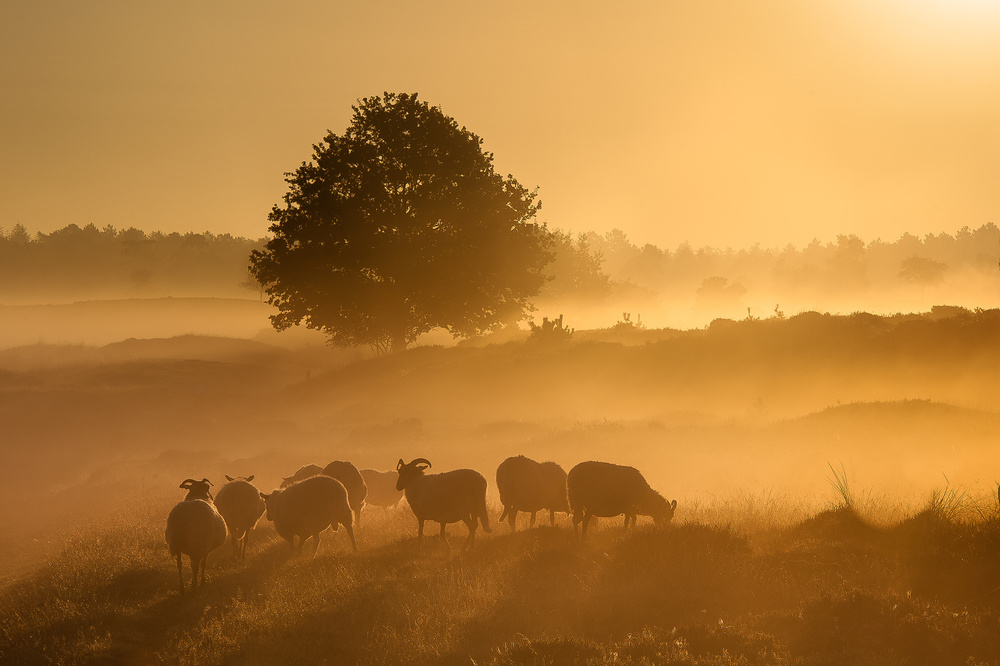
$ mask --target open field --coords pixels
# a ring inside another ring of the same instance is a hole
[[[517,340],[501,345],[418,348],[394,357],[359,360],[318,347],[285,348],[257,341],[186,336],[91,347],[24,347],[0,351],[0,418],[4,424],[2,503],[9,508],[0,540],[0,654],[25,663],[336,663],[643,663],[995,663],[1000,652],[1000,532],[995,495],[999,469],[1000,313],[987,311],[942,318],[803,315],[786,320],[722,322],[697,332],[577,332],[569,345]],[[519,453],[569,467],[585,459],[601,459],[634,465],[679,508],[671,528],[659,533],[641,519],[638,532],[623,538],[619,521],[603,521],[592,542],[578,544],[564,515],[559,527],[510,535],[499,525],[469,553],[459,551],[464,529],[450,528],[453,551],[437,545],[415,555],[415,521],[405,504],[395,512],[366,511],[358,531],[360,554],[351,556],[345,535],[326,533],[318,558],[291,557],[266,520],[258,525],[246,564],[235,565],[226,547],[209,557],[208,586],[194,598],[177,598],[175,567],[163,543],[163,525],[184,478],[255,474],[258,487],[268,491],[303,463],[347,459],[361,467],[392,468],[398,458],[428,457],[437,471],[470,466],[487,476],[494,521],[499,513],[492,472],[505,457]]]

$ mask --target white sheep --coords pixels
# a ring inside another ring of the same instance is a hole
[[[569,503],[573,511],[574,532],[582,521],[581,539],[585,537],[590,520],[594,517],[614,517],[624,514],[626,531],[630,523],[634,528],[637,515],[651,516],[658,526],[670,521],[674,514],[677,504],[676,500],[669,502],[661,495],[652,489],[639,471],[632,467],[603,462],[587,461],[574,466],[568,474],[567,482]]]
[[[354,526],[360,526],[360,514],[368,494],[368,489],[365,481],[356,466],[349,462],[343,461],[333,461],[322,470],[322,474],[336,479],[342,483],[347,490],[349,503],[354,513],[355,519]]]
[[[460,469],[437,474],[425,474],[424,470],[431,467],[431,463],[423,458],[417,458],[407,464],[400,458],[397,467],[398,478],[396,488],[403,491],[410,506],[418,521],[418,554],[421,548],[424,520],[431,520],[440,523],[442,540],[447,544],[445,524],[464,521],[469,530],[469,534],[463,548],[468,548],[474,543],[477,521],[481,520],[484,531],[491,534],[486,503],[487,482],[483,475],[471,469]]]
[[[216,493],[215,506],[226,521],[232,544],[234,559],[238,561],[244,561],[249,536],[265,509],[265,503],[259,494],[259,490],[251,483],[255,476],[233,478],[227,475],[228,482]]]
[[[267,519],[273,521],[277,533],[289,542],[293,552],[300,552],[306,539],[312,537],[314,541],[313,556],[317,552],[320,539],[318,534],[330,526],[337,532],[340,524],[344,526],[351,540],[353,551],[358,552],[353,527],[353,513],[349,504],[347,491],[341,482],[328,476],[320,475],[308,478],[268,494],[260,493],[260,497],[265,500]],[[298,549],[294,546],[296,535],[299,539]]]
[[[191,563],[192,575],[191,589],[192,593],[198,588],[199,569],[201,573],[201,587],[205,582],[205,571],[208,554],[225,543],[227,532],[226,522],[213,503],[209,488],[212,484],[206,478],[199,482],[188,478],[180,487],[188,490],[187,498],[175,506],[168,515],[165,533],[165,539],[171,555],[176,557],[179,579],[180,594],[184,594],[184,587],[182,565],[182,555],[187,554]]]
[[[368,489],[368,494],[366,498],[366,504],[384,507],[395,507],[403,497],[403,492],[396,489],[396,485],[398,478],[398,473],[394,471],[383,471],[367,468],[359,471],[363,478]]]
[[[498,521],[508,520],[511,532],[516,530],[516,518],[518,511],[530,512],[530,526],[535,525],[536,513],[540,510],[547,509],[550,514],[550,525],[555,525],[555,511],[569,513],[566,484],[567,474],[559,465],[553,462],[540,463],[521,455],[506,459],[497,467],[496,480],[501,502],[504,509]]]
[[[285,488],[296,482],[315,476],[319,475],[323,473],[323,468],[314,464],[308,464],[302,466],[292,475],[288,477],[284,477],[282,482],[280,488]]]

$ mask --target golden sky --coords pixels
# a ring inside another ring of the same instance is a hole
[[[386,91],[415,92],[484,138],[499,170],[539,189],[549,226],[578,231],[624,229],[633,241],[672,248],[684,241],[726,247],[801,245],[845,233],[893,241],[906,231],[922,236],[1000,220],[1000,0],[669,0],[642,2],[162,2],[52,0],[0,4],[0,227],[22,223],[31,231],[50,231],[72,223],[171,231],[208,231],[256,237],[266,234],[268,211],[286,190],[282,175],[307,159],[327,129],[342,133],[357,99]]]

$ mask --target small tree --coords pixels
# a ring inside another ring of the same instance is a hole
[[[941,283],[948,268],[947,264],[927,258],[916,256],[912,256],[902,262],[899,276],[911,284],[918,284],[921,288],[921,301],[924,297],[924,291],[927,286]]]
[[[313,159],[288,175],[289,190],[282,205],[274,207],[269,217],[275,237],[250,257],[250,270],[279,311],[270,320],[278,331],[304,322],[307,327],[324,331],[332,343],[343,346],[364,345],[397,352],[433,327],[444,327],[456,336],[478,335],[524,318],[531,307],[526,299],[536,294],[545,280],[541,270],[551,259],[549,234],[543,226],[532,221],[541,206],[534,191],[527,190],[511,176],[502,177],[493,170],[493,155],[482,151],[482,139],[436,108],[418,100],[416,94],[386,94],[361,100],[344,135],[328,134],[314,149]]]

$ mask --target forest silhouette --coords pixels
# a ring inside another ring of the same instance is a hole
[[[840,236],[833,242],[814,241],[806,247],[724,249],[705,247],[695,249],[685,243],[672,250],[634,243],[622,232],[572,234],[557,230],[552,232],[554,257],[545,270],[548,280],[534,300],[541,313],[556,315],[561,307],[574,325],[595,328],[613,324],[624,310],[643,317],[650,326],[699,327],[718,317],[738,319],[747,316],[768,317],[777,310],[790,314],[810,310],[845,314],[860,311],[887,314],[928,310],[934,304],[950,304],[972,309],[995,302],[1000,295],[1000,272],[997,264],[1000,230],[991,222],[973,230],[969,228],[918,238],[907,233],[895,241],[864,241],[855,236]],[[265,240],[210,234],[146,233],[134,228],[119,230],[69,225],[55,232],[30,234],[21,224],[0,233],[0,304],[57,303],[101,299],[180,297],[264,298],[261,287],[247,272],[247,256],[264,245]]]

